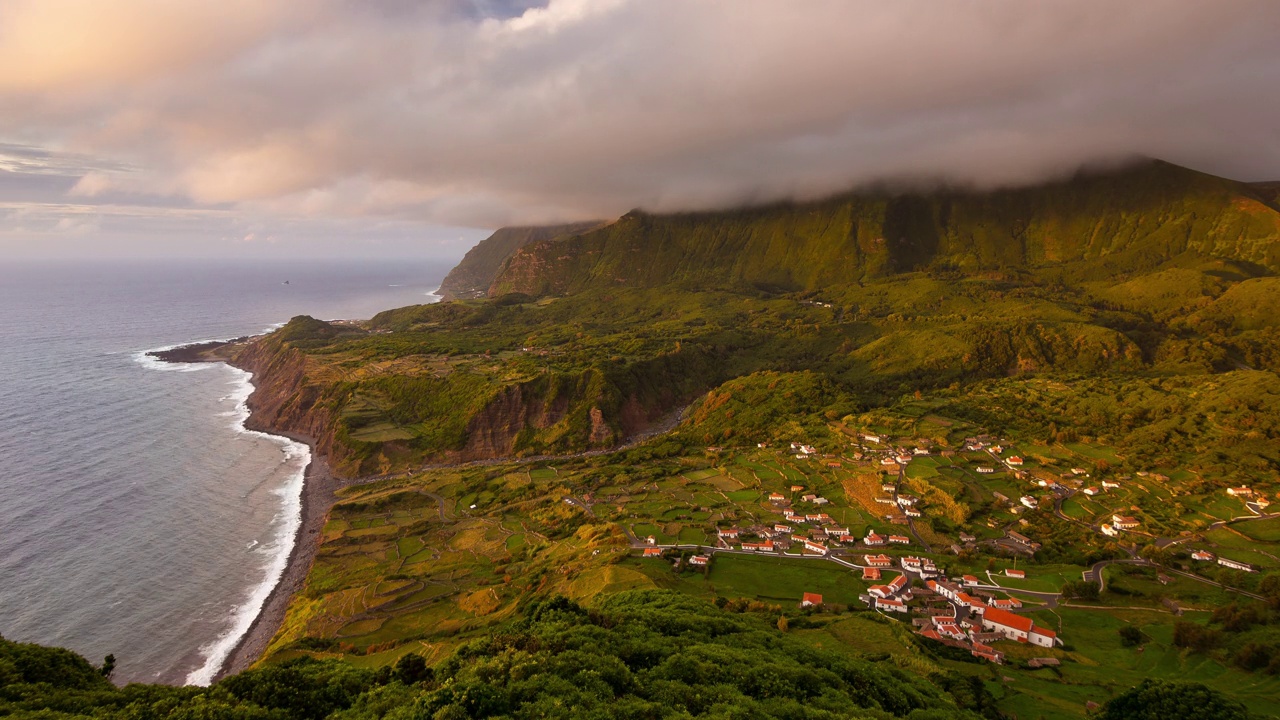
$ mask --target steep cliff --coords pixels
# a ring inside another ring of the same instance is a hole
[[[442,282],[438,293],[446,300],[484,297],[503,264],[512,253],[527,244],[585,232],[605,226],[605,221],[591,221],[559,225],[541,226],[507,227],[501,228],[469,250],[457,266],[452,269]]]
[[[612,447],[647,429],[653,421],[709,388],[713,374],[711,359],[702,351],[672,352],[630,363],[593,363],[571,369],[488,373],[481,367],[414,365],[417,359],[385,364],[370,358],[367,343],[386,342],[386,338],[349,331],[306,317],[298,317],[276,332],[247,344],[233,359],[233,364],[254,373],[255,390],[249,399],[250,428],[309,439],[341,476],[380,474],[408,469],[426,463],[452,463],[518,456],[571,453]]]
[[[608,227],[570,237],[531,243],[515,251],[493,284],[490,294],[562,295],[593,287],[652,287],[673,283],[692,288],[710,287],[810,291],[921,269],[953,269],[965,272],[1056,267],[1082,280],[1150,269],[1182,253],[1243,261],[1275,271],[1280,270],[1280,216],[1269,188],[1234,182],[1154,160],[1113,173],[1085,175],[1043,186],[982,193],[946,190],[925,194],[860,193],[807,204],[785,204],[731,211],[667,215],[633,212]]]

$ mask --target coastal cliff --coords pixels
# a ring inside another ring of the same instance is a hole
[[[230,358],[232,364],[254,374],[255,390],[248,400],[249,428],[307,439],[340,476],[352,477],[387,474],[430,464],[448,464],[547,454],[568,454],[614,447],[641,433],[709,387],[707,359],[697,352],[675,352],[631,364],[597,363],[571,369],[552,369],[549,354],[524,353],[533,370],[512,374],[508,368],[487,366],[484,357],[461,359],[429,355],[404,356],[386,363],[368,361],[369,345],[387,341],[378,335],[298,316],[276,332],[244,343]]]

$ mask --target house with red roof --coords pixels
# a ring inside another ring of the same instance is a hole
[[[1025,571],[1018,569],[1008,568],[1005,570],[1005,574],[1007,577],[1019,579],[1025,579],[1026,575]]]
[[[877,581],[881,579],[881,573],[880,569],[873,567],[862,568],[862,580],[875,580]]]
[[[709,564],[710,560],[710,556],[691,556],[688,561],[690,565],[699,566],[705,566]]]
[[[805,550],[823,555],[828,554],[828,548],[822,543],[805,539],[804,544]]]
[[[804,608],[809,607],[819,607],[823,605],[823,596],[820,594],[805,592],[802,596],[800,607]]]
[[[906,588],[909,582],[909,578],[904,574],[898,576],[888,584],[892,592],[896,593]]]
[[[1129,516],[1121,516],[1117,514],[1113,514],[1112,519],[1112,523],[1113,527],[1122,530],[1132,529],[1138,527],[1140,523],[1137,519]]]
[[[910,544],[910,538],[906,536],[894,535],[889,535],[889,543],[902,544]]]
[[[886,568],[892,566],[892,558],[883,554],[878,555],[864,555],[864,560],[867,565],[876,568]]]
[[[984,628],[1000,633],[1009,639],[1045,647],[1054,647],[1057,643],[1057,637],[1055,632],[1046,628],[1036,626],[1031,618],[996,608],[989,608],[984,615],[982,622]]]
[[[663,550],[659,548],[654,547],[644,548],[643,557],[661,557]]]
[[[736,528],[722,528],[717,531],[720,538],[725,539],[737,539],[739,535],[739,530]]]
[[[906,604],[899,600],[888,598],[877,598],[874,600],[876,609],[894,612],[904,613],[908,612],[908,608]]]
[[[883,546],[886,542],[885,538],[872,531],[864,537],[864,543],[869,546]]]

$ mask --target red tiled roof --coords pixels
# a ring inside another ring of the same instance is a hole
[[[1035,627],[1031,618],[1015,614],[1011,612],[997,608],[990,608],[985,613],[985,620],[992,623],[1012,628],[1022,632],[1029,632]]]
[[[802,603],[819,604],[823,604],[823,596],[820,594],[805,592],[802,596]]]

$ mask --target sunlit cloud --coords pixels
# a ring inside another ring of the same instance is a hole
[[[1040,3],[829,0],[600,0],[404,2],[400,0],[188,3],[159,0],[8,0],[0,8],[0,139],[0,191],[30,183],[22,199],[203,208],[274,223],[352,221],[485,226],[611,216],[636,207],[658,210],[700,209],[789,197],[817,197],[876,180],[947,181],[985,186],[1034,182],[1090,164],[1144,154],[1244,179],[1280,178],[1280,102],[1270,90],[1280,84],[1280,6],[1268,0],[1137,0],[1049,0]]]

